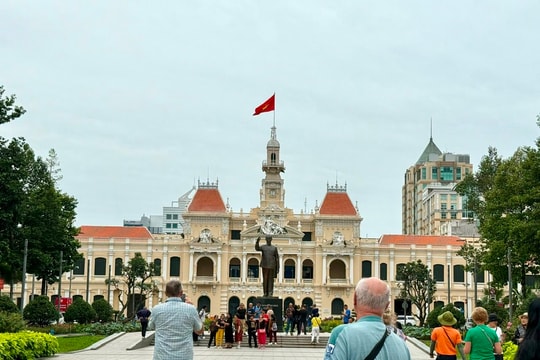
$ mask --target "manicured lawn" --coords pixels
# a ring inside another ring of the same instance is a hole
[[[106,337],[103,335],[89,335],[85,336],[59,337],[57,338],[59,345],[59,353],[65,353],[84,349],[101,340]]]

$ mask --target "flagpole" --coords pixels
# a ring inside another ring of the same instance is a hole
[[[276,114],[275,105],[275,91],[274,94],[274,104],[273,119],[273,127],[275,127],[275,112]]]

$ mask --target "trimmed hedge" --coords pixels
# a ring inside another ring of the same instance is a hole
[[[27,331],[17,333],[4,333],[0,334],[0,354],[2,354],[2,359],[11,360],[22,360],[33,359],[43,357],[51,357],[59,351],[59,347],[57,339],[53,335]]]

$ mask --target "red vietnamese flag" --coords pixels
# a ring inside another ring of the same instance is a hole
[[[253,116],[259,115],[260,113],[274,111],[275,109],[275,94],[273,94],[270,98],[263,103],[257,107],[255,109]]]

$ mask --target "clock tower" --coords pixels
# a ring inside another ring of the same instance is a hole
[[[262,188],[260,194],[261,209],[272,208],[284,209],[284,197],[285,193],[283,186],[284,181],[281,178],[280,173],[285,171],[285,167],[283,161],[280,160],[280,144],[276,137],[276,128],[274,125],[271,129],[271,137],[267,144],[267,159],[262,164],[262,169],[266,174],[265,178],[262,181]]]

